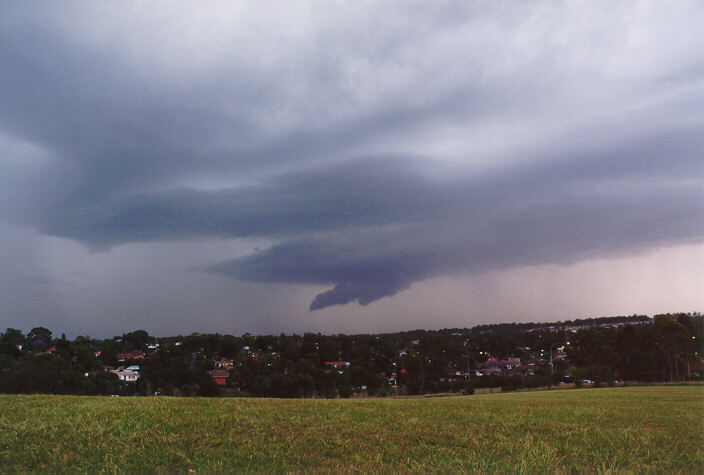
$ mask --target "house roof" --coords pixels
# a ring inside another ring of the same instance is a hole
[[[115,370],[111,371],[111,372],[118,375],[129,376],[134,376],[138,377],[139,375],[140,374],[135,371],[127,370]]]
[[[482,367],[486,368],[491,367],[506,367],[507,365],[505,361],[494,359],[492,358],[483,364]]]

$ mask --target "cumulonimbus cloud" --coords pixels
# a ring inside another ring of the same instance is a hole
[[[322,212],[331,221],[324,225],[310,226],[309,237],[292,237],[280,244],[251,255],[213,265],[208,270],[240,279],[261,282],[317,284],[333,284],[334,288],[318,295],[311,304],[312,310],[356,301],[364,305],[407,288],[414,282],[439,275],[543,263],[566,263],[592,257],[702,240],[702,212],[700,202],[700,179],[686,180],[701,168],[697,158],[689,153],[701,139],[694,131],[681,131],[670,138],[677,145],[669,150],[646,143],[634,144],[611,154],[591,156],[591,167],[584,167],[582,160],[553,162],[531,170],[497,173],[481,180],[460,178],[438,182],[415,174],[404,182],[382,166],[376,175],[377,184],[372,186],[363,178],[357,184],[350,173],[349,164],[339,168],[340,176],[348,176],[351,181],[336,194],[326,190],[325,195],[337,203],[348,202],[339,209],[353,208],[358,199],[371,210],[349,219],[343,211],[337,218]],[[303,206],[315,216],[316,210],[309,201]],[[623,167],[620,161],[628,153],[629,167]],[[356,165],[367,170],[368,163],[364,161]],[[660,154],[667,154],[668,161],[659,161]],[[359,193],[346,194],[350,189],[357,189]],[[669,142],[661,137],[656,141]]]
[[[144,7],[137,19],[120,9],[109,15],[89,5],[67,18],[63,9],[35,9],[6,1],[0,10],[0,152],[16,158],[0,163],[0,217],[47,235],[72,239],[102,252],[129,243],[213,239],[262,238],[275,244],[248,256],[202,265],[209,272],[246,281],[330,286],[311,301],[311,310],[355,302],[365,305],[408,288],[415,282],[441,275],[548,262],[556,263],[702,240],[702,100],[701,29],[696,21],[697,2],[626,16],[632,6],[586,7],[576,15],[571,7],[520,5],[513,9],[443,4],[429,14],[425,4],[399,12],[377,7],[346,5],[352,15],[293,7],[284,16],[302,15],[308,28],[301,32],[294,20],[269,28],[270,16],[207,11],[209,30],[186,36],[189,15],[180,12],[164,23],[162,9]]]

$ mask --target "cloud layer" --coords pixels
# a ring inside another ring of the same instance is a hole
[[[195,8],[190,3],[98,5],[88,2],[68,15],[59,6],[4,2],[0,12],[0,212],[3,221],[81,243],[102,253],[127,244],[253,238],[274,244],[251,254],[200,263],[205,272],[258,283],[322,285],[330,287],[312,300],[310,310],[356,302],[363,306],[412,287],[413,283],[440,276],[624,255],[665,246],[703,242],[704,63],[701,58],[701,4],[684,1],[665,7],[656,3],[561,5],[551,3],[471,5],[454,2],[405,6],[301,3],[262,7],[258,2]]]

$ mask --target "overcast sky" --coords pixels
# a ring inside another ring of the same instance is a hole
[[[607,315],[704,310],[704,6],[700,1],[644,2],[326,2],[31,2],[0,1],[0,328],[46,326],[54,331],[103,337],[143,328],[157,336],[212,331],[231,333],[373,332],[477,325],[490,322],[559,320]]]

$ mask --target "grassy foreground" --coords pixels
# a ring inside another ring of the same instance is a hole
[[[162,398],[122,398],[0,395],[0,471],[27,471],[124,470],[131,471],[178,470],[214,471],[271,470],[508,470],[512,471],[561,470],[674,470],[701,471],[704,466],[704,386],[674,386],[568,390],[418,399],[309,400]]]

